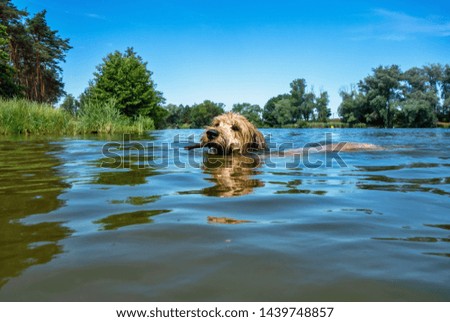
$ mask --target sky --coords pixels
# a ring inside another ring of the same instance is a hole
[[[290,82],[298,78],[305,78],[309,90],[328,92],[333,116],[337,118],[337,108],[341,101],[338,91],[348,88],[370,74],[375,67],[396,64],[404,70],[433,63],[450,64],[450,1],[437,0],[415,1],[380,0],[376,1],[299,1],[277,0],[273,1],[167,0],[63,0],[48,0],[32,1],[12,0],[19,9],[27,8],[31,15],[46,8],[48,24],[63,38],[69,38],[72,47],[62,65],[65,91],[77,97],[83,92],[93,78],[95,69],[109,53],[132,47],[148,63],[147,68],[153,73],[152,78],[168,103],[190,105],[207,99],[225,104],[228,111],[236,103],[246,102],[263,106],[271,97],[290,92]]]

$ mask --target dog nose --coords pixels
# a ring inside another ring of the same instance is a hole
[[[219,136],[219,132],[218,131],[213,129],[210,129],[206,131],[206,134],[209,140],[211,140]]]

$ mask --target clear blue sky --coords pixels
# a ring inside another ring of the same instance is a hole
[[[289,83],[296,78],[305,78],[309,88],[313,87],[315,91],[326,90],[330,96],[330,107],[335,114],[340,101],[339,90],[357,82],[371,73],[371,69],[380,65],[399,64],[403,70],[431,63],[450,64],[450,1],[393,1],[287,1],[283,0],[269,1],[230,1],[120,0],[48,0],[32,1],[12,0],[20,8],[27,8],[32,14],[46,8],[48,24],[64,38],[69,38],[73,49],[67,54],[67,62],[62,66],[66,92],[77,96],[87,87],[96,67],[108,53],[132,46],[147,63],[158,89],[164,93],[167,103],[182,104],[200,103],[205,99],[226,103],[226,109],[231,109],[233,103],[248,102],[263,106],[270,97],[289,92]]]

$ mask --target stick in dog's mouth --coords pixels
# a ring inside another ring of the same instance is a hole
[[[203,144],[199,143],[195,143],[195,144],[187,146],[184,147],[185,150],[191,150],[201,148],[208,148],[208,154],[216,155],[217,154],[222,154],[224,149],[218,144],[214,143],[209,143]]]
[[[200,143],[196,143],[194,144],[189,146],[185,146],[184,149],[186,150],[190,150],[199,148],[203,148],[203,147]]]

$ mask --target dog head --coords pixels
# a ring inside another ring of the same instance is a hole
[[[201,138],[201,147],[209,147],[209,153],[214,154],[220,154],[225,155],[234,153],[238,153],[244,155],[254,151],[265,149],[265,141],[264,137],[260,131],[242,115],[231,112],[217,116],[213,119],[211,125],[207,127]]]

